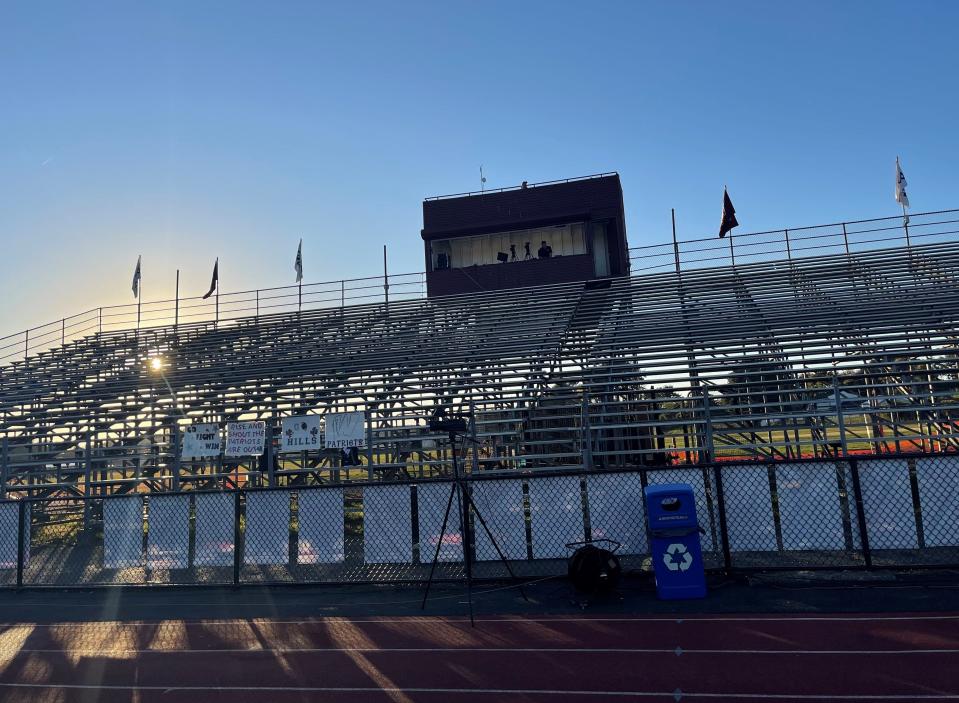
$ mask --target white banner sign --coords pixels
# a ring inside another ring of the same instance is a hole
[[[225,455],[231,457],[259,456],[263,453],[266,436],[266,423],[262,421],[251,421],[249,422],[235,422],[227,424],[227,438]]]
[[[339,449],[365,446],[365,417],[362,411],[331,414],[325,415],[325,447]]]
[[[219,455],[222,445],[219,426],[215,424],[208,424],[198,423],[187,426],[183,434],[182,449],[181,456],[194,458],[215,457]]]
[[[281,451],[287,452],[319,449],[321,445],[320,434],[320,416],[312,415],[310,416],[290,417],[282,419]]]

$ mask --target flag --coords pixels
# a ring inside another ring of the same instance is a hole
[[[218,258],[217,258],[214,266],[210,288],[206,294],[202,296],[203,299],[207,299],[217,290],[218,286]]]
[[[719,237],[722,238],[735,227],[739,225],[735,215],[735,210],[731,201],[725,188],[724,189],[724,198],[722,218],[719,234]]]
[[[909,220],[908,216],[905,212],[905,209],[909,207],[909,201],[906,189],[907,187],[907,182],[900,165],[899,157],[897,157],[896,164],[896,180],[895,197],[896,201],[902,205],[904,212],[904,222],[908,224]]]
[[[296,256],[294,265],[294,269],[296,273],[296,282],[299,283],[301,282],[303,277],[302,272],[303,268],[302,263],[302,240],[301,238],[298,248]]]
[[[132,284],[132,290],[135,298],[138,298],[140,286],[141,274],[141,257],[139,256],[133,277]]]

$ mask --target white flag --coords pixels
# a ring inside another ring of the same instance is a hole
[[[132,290],[135,298],[138,298],[140,285],[141,273],[141,258],[142,257],[138,256],[138,260],[133,277],[132,286]]]
[[[909,208],[909,201],[906,188],[907,188],[907,182],[900,165],[899,159],[897,156],[896,167],[896,180],[895,199],[905,208]]]
[[[297,283],[301,282],[303,277],[302,272],[303,268],[302,263],[302,240],[301,238],[298,248],[295,260],[294,269],[297,275],[296,280]]]

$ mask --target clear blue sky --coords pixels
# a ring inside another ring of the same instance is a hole
[[[710,236],[718,226],[723,183],[728,185],[744,231],[895,214],[893,162],[901,154],[914,211],[959,207],[959,2],[930,2],[435,2],[334,3],[326,2],[4,3],[0,10],[0,224],[3,256],[1,334],[101,305],[131,301],[130,281],[137,254],[142,254],[146,298],[172,296],[175,268],[182,269],[181,293],[204,293],[216,255],[224,291],[293,283],[292,259],[302,235],[307,281],[375,274],[380,268],[380,246],[388,244],[393,272],[421,270],[421,202],[424,196],[477,189],[479,164],[484,164],[490,188],[612,170],[622,173],[631,245],[668,240],[670,207],[676,207],[681,237]]]

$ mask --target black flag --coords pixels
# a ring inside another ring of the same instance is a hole
[[[202,296],[203,300],[209,298],[216,290],[218,286],[218,257],[215,262],[210,289],[206,294]]]
[[[724,189],[724,198],[722,218],[719,234],[719,237],[722,238],[735,227],[739,225],[735,215],[735,210],[731,201],[725,188]]]

